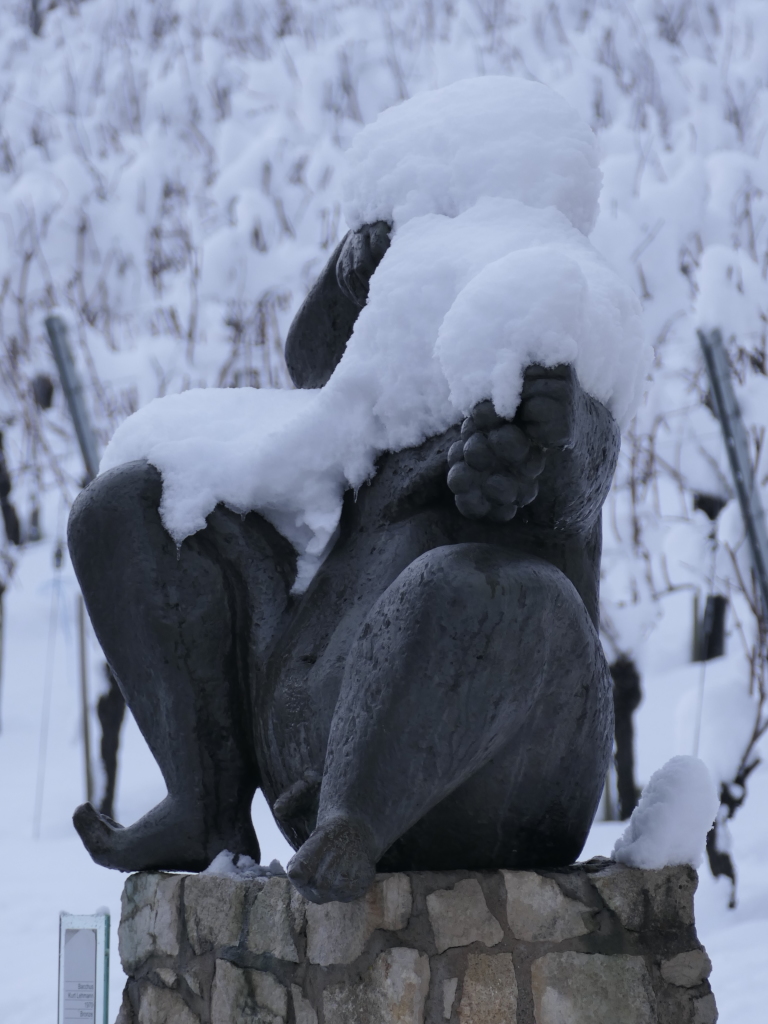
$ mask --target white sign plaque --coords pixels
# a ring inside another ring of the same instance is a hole
[[[109,935],[110,919],[107,912],[100,912],[93,915],[74,915],[62,912],[60,916],[59,949],[59,1024],[107,1024],[108,1008]]]

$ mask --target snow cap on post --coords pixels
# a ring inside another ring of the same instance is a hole
[[[421,94],[386,110],[356,136],[347,154],[344,214],[351,229],[383,219],[399,227],[415,217],[433,213],[454,217],[470,208],[482,197],[513,199],[537,209],[554,207],[585,235],[595,226],[602,178],[596,137],[587,123],[555,92],[540,83],[507,76],[486,76],[457,82],[444,88]]]

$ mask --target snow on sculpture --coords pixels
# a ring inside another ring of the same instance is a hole
[[[519,400],[523,370],[529,363],[574,365],[581,386],[624,424],[637,406],[649,365],[650,349],[643,337],[639,302],[590,244],[586,236],[597,216],[600,178],[596,140],[590,128],[549,88],[527,80],[492,76],[462,81],[393,106],[358,134],[348,154],[345,214],[352,229],[377,220],[393,224],[391,244],[370,282],[370,292],[342,358],[327,384],[314,392],[219,389],[195,390],[153,401],[120,425],[102,459],[102,470],[145,457],[163,476],[162,520],[177,542],[203,528],[208,515],[219,502],[238,512],[260,510],[305,558],[304,587],[336,528],[344,489],[360,487],[373,473],[378,454],[415,446],[443,432],[483,399],[492,399],[499,413],[512,419]]]

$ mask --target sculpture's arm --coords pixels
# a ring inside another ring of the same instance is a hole
[[[546,367],[530,366],[525,374],[520,404],[513,422],[501,420],[490,401],[480,403],[462,425],[462,439],[450,449],[448,482],[460,511],[469,518],[508,522],[522,509],[521,515],[528,523],[553,529],[578,530],[589,528],[594,522],[607,495],[617,461],[620,439],[618,427],[609,410],[583,391],[571,366]]]
[[[546,451],[544,468],[540,477],[538,496],[523,513],[533,523],[558,529],[581,530],[590,528],[599,517],[611,486],[618,458],[621,439],[618,424],[606,407],[587,393],[577,384],[575,391],[571,443],[564,447],[552,447]]]
[[[318,388],[325,384],[343,355],[358,316],[367,299],[370,278],[389,245],[389,224],[378,222],[348,233],[337,247],[294,318],[287,336],[285,350],[286,363],[293,382],[298,388]]]

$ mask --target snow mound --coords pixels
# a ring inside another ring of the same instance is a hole
[[[612,855],[613,860],[638,868],[657,869],[670,865],[689,864],[696,869],[703,859],[707,834],[717,814],[719,803],[715,788],[706,765],[698,758],[682,755],[673,758],[652,775],[630,819],[628,827],[616,843]]]
[[[249,880],[257,878],[285,877],[285,872],[281,864],[275,859],[267,866],[257,864],[252,858],[246,855],[234,855],[229,850],[224,850],[216,856],[209,866],[201,874],[230,878],[237,880]]]
[[[218,501],[241,513],[256,508],[294,544],[301,557],[298,590],[306,585],[338,523],[343,492],[371,478],[378,454],[415,446],[460,421],[478,401],[491,397],[500,413],[512,418],[518,405],[524,368],[531,363],[573,363],[582,386],[624,422],[638,403],[649,362],[637,298],[608,267],[576,224],[587,227],[594,217],[599,181],[592,133],[560,99],[543,86],[509,79],[468,80],[401,104],[359,133],[350,155],[351,220],[395,217],[392,243],[371,280],[369,297],[337,369],[323,390],[286,392],[217,390],[192,392],[153,402],[119,426],[103,458],[101,470],[144,457],[161,471],[164,485],[161,515],[176,542],[200,529]],[[388,159],[377,178],[375,153]]]
[[[536,208],[555,207],[586,235],[596,221],[601,181],[597,140],[589,127],[558,94],[540,83],[505,76],[490,76],[457,82],[443,89],[420,94],[404,104],[388,109],[354,139],[347,155],[344,214],[351,229],[378,220],[388,221],[398,228],[415,217],[433,212],[455,218],[483,197],[512,198]]]

